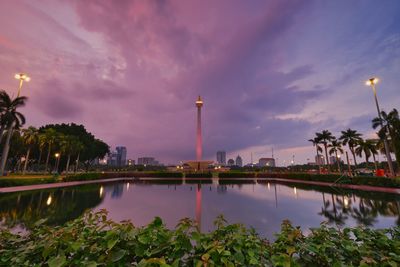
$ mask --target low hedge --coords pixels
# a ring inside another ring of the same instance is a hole
[[[256,173],[250,172],[220,172],[219,174],[218,172],[218,177],[221,178],[254,178],[256,177]]]
[[[373,186],[388,187],[400,188],[400,178],[392,178],[369,176],[361,176],[353,177],[343,176],[335,174],[318,174],[296,173],[258,173],[257,176],[259,178],[277,178],[298,180],[315,181],[326,182],[331,183],[336,182],[342,184],[367,185]],[[339,180],[337,179],[342,178]]]
[[[47,178],[0,178],[0,187],[4,187],[21,186],[27,185],[42,184],[53,183],[58,182],[58,178],[56,177],[49,177]]]
[[[82,173],[70,175],[64,178],[64,181],[78,181],[95,180],[102,179],[123,178],[127,178],[125,177],[131,178],[136,177],[141,178],[139,177],[158,178],[182,178],[184,173],[176,172],[121,172],[105,172],[103,173]]]
[[[242,224],[226,225],[226,221],[220,216],[215,222],[216,229],[210,232],[200,232],[195,222],[189,219],[182,219],[175,229],[171,230],[167,228],[160,218],[156,217],[149,225],[142,227],[135,227],[128,221],[117,223],[107,219],[106,211],[95,213],[89,213],[63,226],[47,227],[40,220],[28,234],[16,234],[4,229],[0,230],[0,263],[10,266],[133,266],[143,267],[160,266],[164,267],[211,266],[328,266],[400,266],[400,227],[378,230],[358,227],[339,229],[322,225],[318,228],[310,229],[309,234],[305,236],[299,227],[294,227],[288,220],[282,223],[280,232],[276,234],[276,240],[271,242],[259,236],[254,230],[245,228]]]

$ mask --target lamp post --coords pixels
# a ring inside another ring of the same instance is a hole
[[[57,174],[58,172],[60,158],[60,153],[55,153],[56,162],[55,171]]]
[[[15,74],[14,78],[20,81],[18,91],[17,97],[21,96],[20,95],[20,94],[22,87],[24,81],[29,82],[31,77],[27,76],[27,74],[23,73],[18,73],[20,74]]]
[[[371,86],[372,90],[373,90],[375,102],[381,127],[382,128],[383,128],[383,124],[382,120],[381,113],[377,97],[376,88],[375,86],[378,81],[378,79],[373,77],[366,81],[366,85]],[[390,153],[389,146],[387,140],[388,129],[386,128],[385,130],[384,143],[387,161],[388,161],[389,168],[389,172],[390,172],[389,176],[392,177],[394,176],[394,172],[392,160]]]
[[[8,131],[5,143],[2,151],[2,155],[0,165],[0,176],[3,176],[6,165],[6,163],[8,156],[10,146],[10,142],[13,132],[14,128],[16,124],[14,120],[10,125],[8,129]],[[23,82],[26,81],[28,82],[31,79],[26,74],[22,73],[18,74],[17,74],[13,77],[20,80],[19,86],[18,89],[17,97],[19,97]]]

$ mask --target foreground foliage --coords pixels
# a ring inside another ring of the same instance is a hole
[[[257,235],[254,230],[249,230],[239,224],[227,225],[222,217],[216,219],[216,230],[209,233],[199,233],[193,221],[183,218],[174,230],[168,230],[159,217],[147,226],[139,228],[127,221],[118,223],[108,220],[106,210],[95,213],[89,213],[63,226],[55,227],[44,226],[42,221],[37,223],[36,228],[27,235],[15,235],[4,229],[0,233],[0,265],[17,266],[162,266],[322,266],[397,266],[400,262],[400,228],[377,230],[358,228],[339,230],[322,225],[316,229],[312,229],[308,236],[304,236],[300,229],[292,226],[287,220],[282,223],[282,228],[275,242],[271,243]]]

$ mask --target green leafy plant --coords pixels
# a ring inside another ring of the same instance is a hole
[[[300,228],[292,226],[289,221],[284,221],[275,241],[271,243],[261,237],[252,229],[248,229],[239,224],[228,225],[222,216],[218,217],[215,222],[216,230],[206,233],[199,232],[196,223],[189,219],[182,219],[174,230],[167,229],[160,218],[156,217],[148,226],[136,227],[129,221],[116,223],[108,219],[106,210],[93,213],[89,213],[62,226],[52,227],[45,226],[44,220],[38,221],[33,229],[26,235],[14,234],[5,229],[0,231],[0,265],[19,266],[161,266],[275,266],[398,266],[400,262],[400,227],[390,229],[376,230],[364,228],[346,228],[342,230],[325,226],[313,229],[307,236],[303,234]]]

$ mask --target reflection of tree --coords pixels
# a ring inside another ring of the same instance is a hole
[[[400,226],[400,205],[396,198],[388,200],[377,199],[373,199],[365,197],[356,197],[355,193],[351,198],[345,195],[336,195],[331,192],[330,197],[327,198],[324,192],[322,192],[323,205],[319,214],[327,219],[327,222],[331,224],[344,225],[349,216],[356,220],[357,224],[368,226],[373,226],[377,221],[377,216],[397,217],[396,224]]]
[[[117,198],[117,199],[121,197],[123,193],[123,184],[121,183],[117,183],[113,185],[113,190],[111,196],[111,198]]]
[[[78,217],[87,209],[97,206],[102,200],[99,193],[100,185],[87,185],[76,188],[61,188],[53,190],[46,190],[5,194],[0,196],[0,222],[8,227],[20,226],[24,228],[31,228],[36,221],[45,218],[47,219],[46,224],[51,225],[59,225]]]
[[[352,217],[356,220],[358,224],[361,224],[365,226],[371,226],[377,221],[376,218],[379,213],[376,207],[375,202],[377,202],[378,201],[371,200],[367,201],[374,204],[370,205],[366,205],[366,203],[365,199],[361,198],[360,197],[358,208],[355,205],[352,209]]]
[[[347,210],[345,206],[339,197],[333,194],[331,194],[331,202],[330,200],[325,198],[325,194],[323,193],[322,192],[323,198],[323,206],[319,215],[321,215],[328,219],[328,223],[332,224],[341,225],[339,226],[344,225],[348,217],[346,214],[347,214]],[[332,208],[331,206],[332,203]],[[339,204],[339,209],[338,207]]]

